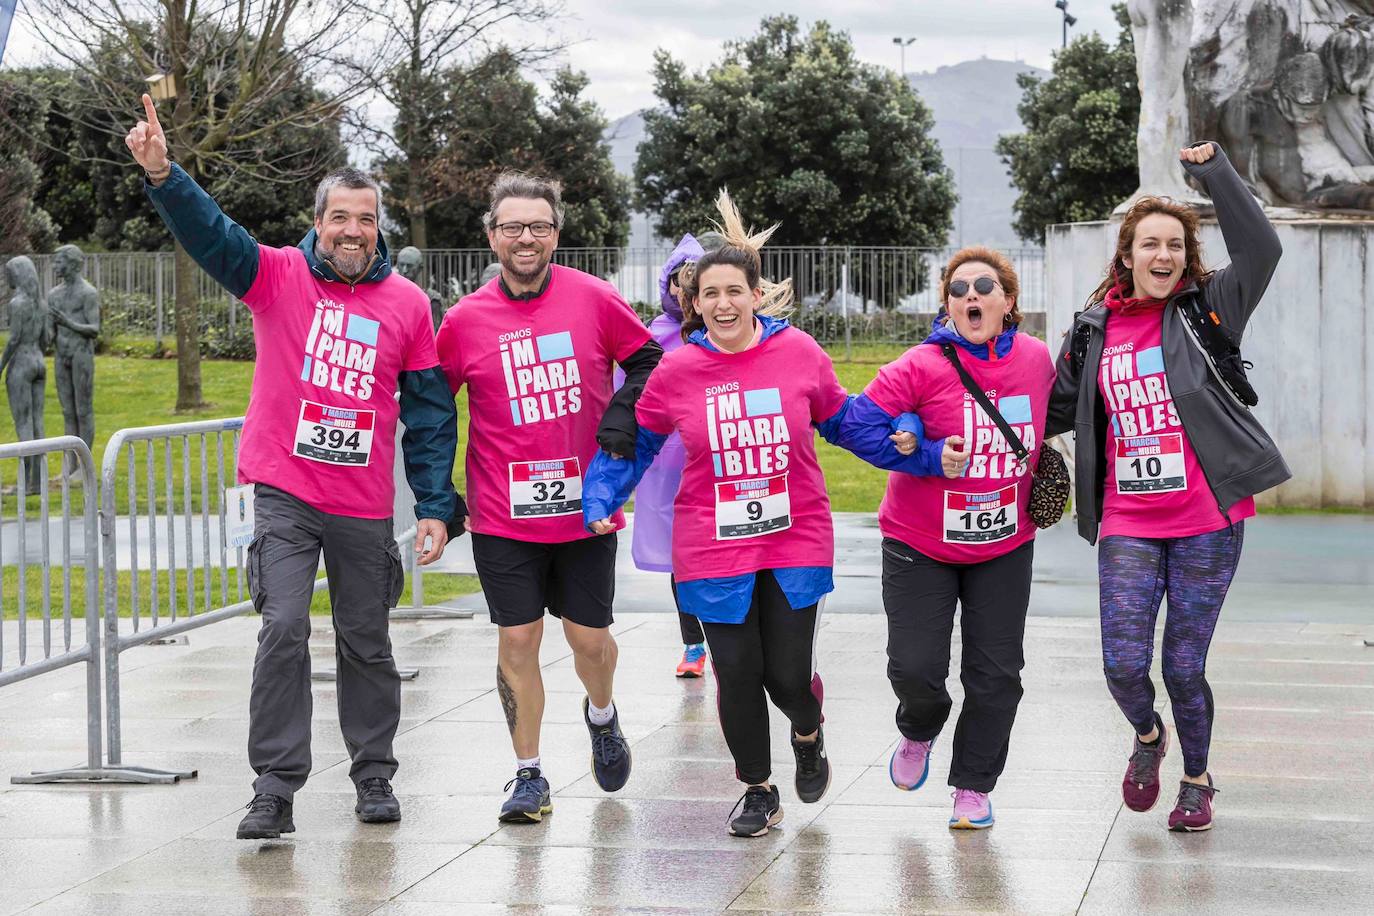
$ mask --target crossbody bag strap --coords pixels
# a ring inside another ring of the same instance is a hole
[[[1025,462],[1029,456],[1029,452],[1020,438],[987,397],[979,386],[962,365],[953,344],[944,342],[942,349],[945,356],[954,366],[965,388],[975,399],[1013,448],[1019,462]]]

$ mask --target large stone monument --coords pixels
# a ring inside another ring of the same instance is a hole
[[[5,265],[4,272],[7,287],[11,291],[8,309],[8,339],[0,359],[0,373],[4,378],[17,438],[22,441],[44,438],[44,393],[46,366],[43,351],[48,342],[48,317],[37,271],[32,260],[24,255],[10,259]],[[24,458],[26,492],[38,493],[43,475],[42,457]]]
[[[1217,140],[1266,207],[1283,245],[1284,255],[1241,345],[1261,400],[1255,412],[1288,457],[1294,478],[1259,498],[1261,505],[1374,508],[1374,0],[1133,0],[1129,3],[1142,99],[1138,138],[1141,184],[1137,194],[1169,194],[1211,209],[1204,197],[1184,185],[1176,149],[1197,138]],[[1119,228],[1118,220],[1050,226],[1046,236],[1048,333],[1054,347],[1105,273]],[[1205,266],[1226,264],[1227,250],[1215,221],[1203,221]]]
[[[100,332],[100,308],[98,291],[83,277],[84,257],[77,245],[64,245],[56,250],[53,262],[55,272],[60,282],[48,292],[48,308],[55,338],[54,367],[59,400],[64,418],[65,434],[79,436],[93,450],[94,418],[93,389],[96,345]],[[66,471],[70,473],[76,470],[75,458],[68,457]]]

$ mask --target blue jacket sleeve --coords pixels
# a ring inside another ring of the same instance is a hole
[[[928,442],[923,438],[923,425],[915,414],[903,414],[896,418],[887,413],[863,393],[849,398],[833,416],[818,425],[818,430],[827,442],[850,451],[861,459],[879,468],[922,476],[934,476],[940,474],[939,456],[944,441]],[[904,457],[888,437],[898,428],[913,432],[920,441],[916,452]],[[931,464],[932,450],[935,459],[933,468]]]
[[[590,464],[583,486],[582,505],[585,525],[589,527],[592,522],[608,518],[624,504],[667,440],[667,435],[654,433],[639,425],[633,458],[613,458],[606,452],[599,449]]]
[[[241,299],[250,289],[257,274],[259,263],[259,246],[248,232],[228,217],[211,197],[177,163],[171,163],[171,175],[158,188],[144,182],[145,191],[155,209],[177,241],[206,273],[234,296]]]
[[[416,500],[415,511],[417,519],[430,518],[442,520],[448,527],[450,538],[463,534],[462,522],[468,513],[466,505],[453,486],[452,473],[458,441],[456,407],[444,374],[438,366],[423,370],[402,372],[400,376],[400,418],[405,427],[401,443],[407,480]]]

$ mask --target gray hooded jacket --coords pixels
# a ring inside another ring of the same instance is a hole
[[[1282,252],[1277,234],[1221,149],[1217,146],[1215,156],[1203,164],[1181,163],[1205,187],[1213,202],[1231,263],[1201,283],[1191,282],[1171,295],[1162,314],[1162,344],[1166,378],[1180,420],[1214,496],[1223,522],[1229,509],[1239,501],[1282,483],[1292,475],[1276,445],[1251,412],[1237,401],[1212,372],[1175,302],[1185,296],[1200,296],[1231,339],[1238,343],[1272,276]],[[1100,302],[1077,315],[1056,362],[1057,375],[1047,413],[1046,436],[1075,432],[1075,492],[1079,533],[1090,543],[1096,543],[1102,514],[1106,466],[1105,449],[1106,416],[1096,381],[1109,313]],[[1086,339],[1086,354],[1082,361],[1072,358],[1075,338]]]

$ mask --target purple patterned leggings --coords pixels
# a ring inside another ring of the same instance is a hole
[[[1169,597],[1162,647],[1162,675],[1170,699],[1187,775],[1200,777],[1207,769],[1213,711],[1212,693],[1205,677],[1207,655],[1220,610],[1239,560],[1243,538],[1243,522],[1233,527],[1189,537],[1162,539],[1108,536],[1099,545],[1100,612],[1104,670],[1112,696],[1137,732],[1144,735],[1153,728],[1155,689],[1150,676],[1156,623],[1163,596]]]

